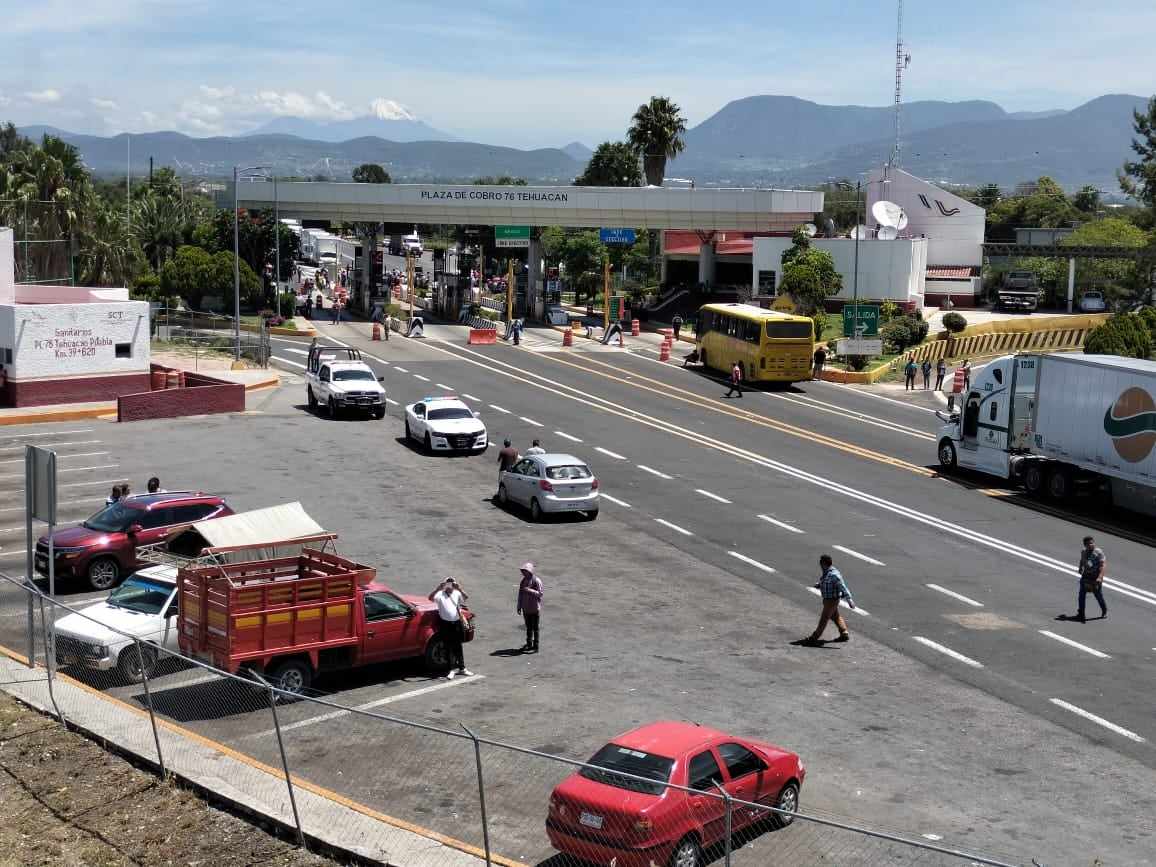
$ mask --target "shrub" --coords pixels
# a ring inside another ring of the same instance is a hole
[[[1085,341],[1084,350],[1085,354],[1104,354],[1146,359],[1150,356],[1153,344],[1152,335],[1147,326],[1143,315],[1124,313],[1113,316],[1102,325],[1092,329]]]
[[[952,311],[945,314],[942,319],[943,326],[949,332],[953,334],[959,333],[966,328],[967,322],[965,318],[957,312]]]
[[[896,317],[899,311],[899,307],[897,303],[891,300],[884,300],[880,307],[880,318],[882,322],[887,322]]]
[[[905,317],[891,319],[880,327],[880,336],[885,344],[891,347],[895,351],[901,351],[912,343],[912,334],[909,320]]]
[[[850,368],[855,371],[861,371],[866,368],[869,360],[868,356],[862,355],[851,355],[847,357],[847,363]]]
[[[917,314],[913,317],[909,318],[912,337],[911,345],[916,345],[922,343],[927,337],[930,327],[929,323]]]
[[[814,340],[821,340],[827,321],[827,315],[822,311],[816,311],[811,315],[814,325]]]

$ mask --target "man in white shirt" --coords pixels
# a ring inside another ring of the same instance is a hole
[[[464,665],[462,607],[468,596],[454,577],[446,577],[428,597],[437,607],[439,618],[438,634],[445,644],[449,657],[450,669],[446,675],[447,679],[453,679],[456,675],[473,676],[471,672]]]
[[[534,438],[532,444],[532,446],[526,450],[525,455],[538,455],[545,454],[546,450],[541,447],[539,439]]]

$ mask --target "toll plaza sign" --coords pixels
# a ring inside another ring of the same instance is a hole
[[[561,191],[523,190],[495,190],[472,188],[451,189],[421,189],[420,200],[444,200],[468,202],[505,202],[526,203],[549,202],[568,203],[570,193]]]

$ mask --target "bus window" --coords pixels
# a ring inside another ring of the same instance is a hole
[[[760,341],[760,324],[756,321],[749,321],[745,323],[745,340],[751,343],[758,344]]]
[[[813,323],[809,321],[769,321],[766,328],[767,338],[800,338],[811,339],[813,335]]]

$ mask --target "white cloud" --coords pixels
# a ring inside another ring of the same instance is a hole
[[[116,111],[119,107],[118,103],[114,100],[101,98],[91,98],[90,101],[93,106],[104,111]]]
[[[58,103],[62,98],[62,94],[58,90],[51,88],[38,91],[34,91],[26,92],[24,95],[28,100],[37,103]]]
[[[371,114],[382,120],[417,120],[416,116],[405,106],[393,100],[379,97],[372,100],[370,104]]]

